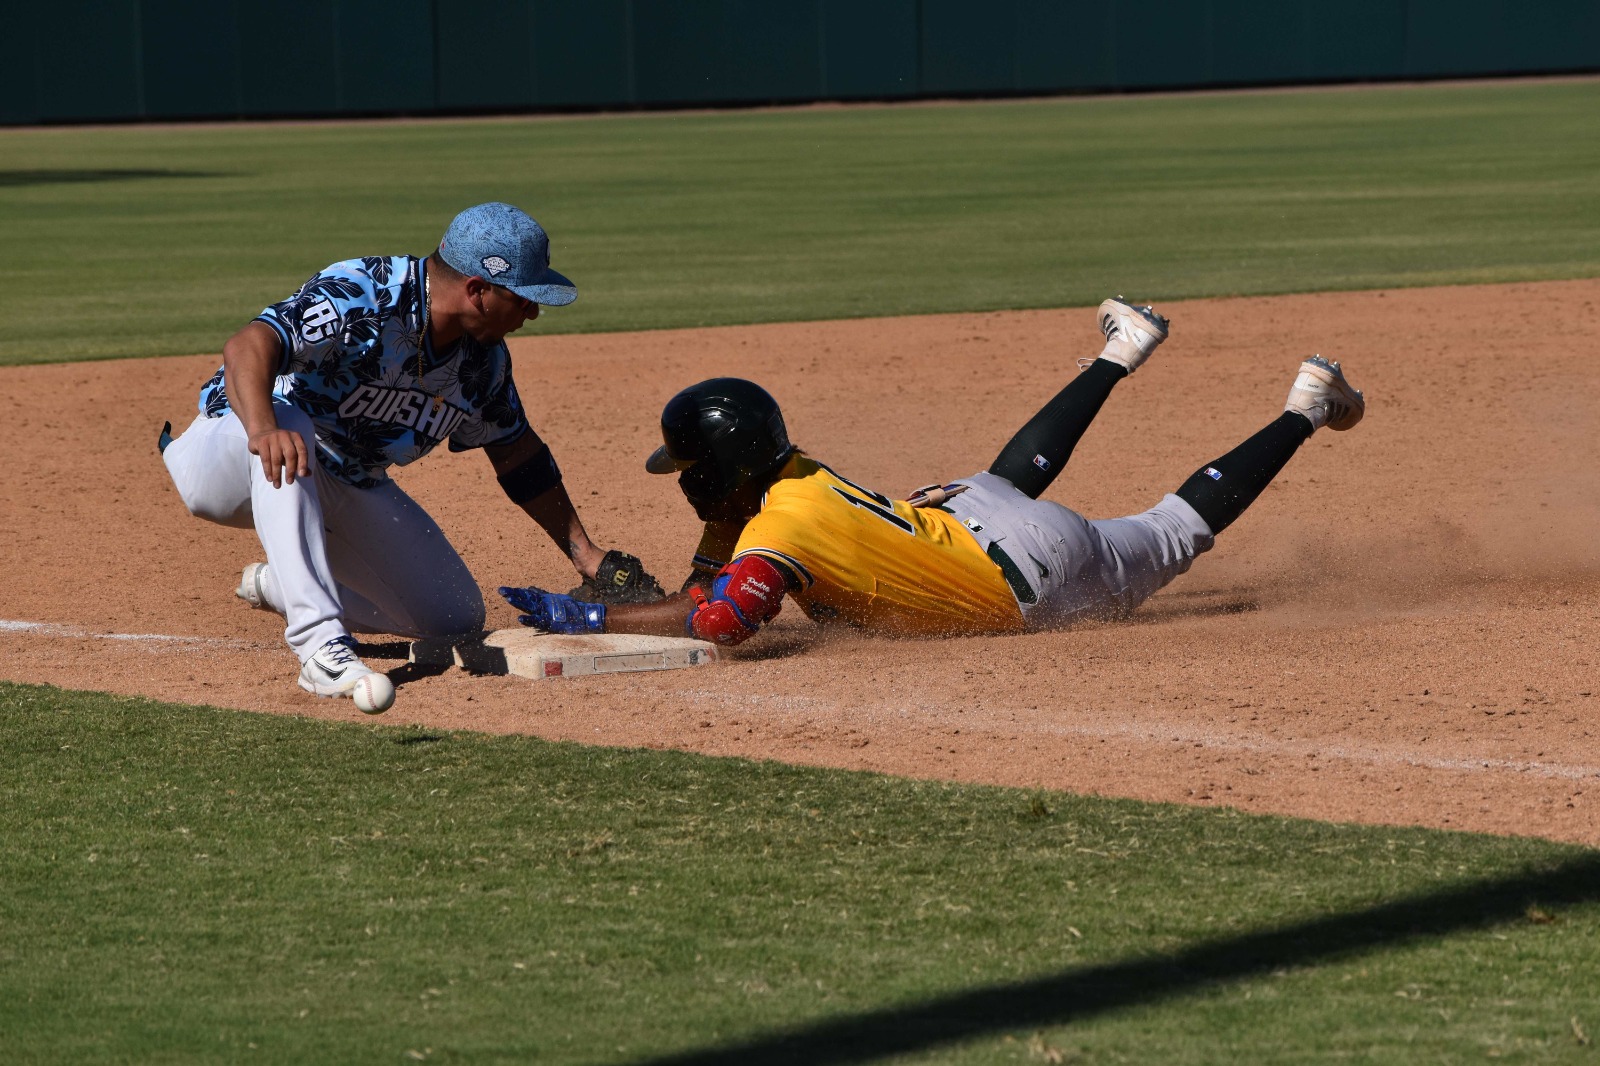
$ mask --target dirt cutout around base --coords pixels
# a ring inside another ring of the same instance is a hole
[[[662,748],[1373,823],[1418,824],[1600,844],[1600,469],[1595,460],[1600,398],[1600,280],[1176,303],[1169,342],[1113,395],[1049,496],[1095,518],[1140,511],[1278,414],[1299,359],[1315,352],[1340,359],[1370,400],[1367,419],[1350,434],[1318,433],[1217,547],[1128,621],[1047,634],[913,641],[819,631],[791,606],[770,630],[708,669],[539,681],[405,666],[405,642],[376,637],[365,654],[399,683],[397,705],[378,721]],[[260,711],[370,722],[349,703],[302,694],[278,616],[250,610],[231,595],[241,567],[262,554],[251,533],[207,525],[186,515],[154,448],[164,418],[183,429],[216,356],[4,369],[0,524],[7,552],[0,592],[0,677]],[[681,582],[699,530],[672,480],[644,473],[662,404],[682,386],[723,373],[756,379],[782,402],[794,440],[853,480],[892,495],[985,468],[1011,434],[1100,348],[1092,310],[1073,309],[512,340],[520,392],[597,541],[636,552],[668,586]],[[395,476],[437,519],[487,591],[491,628],[516,624],[492,590],[504,582],[568,589],[576,577],[542,534],[502,497],[483,456],[438,452]]]

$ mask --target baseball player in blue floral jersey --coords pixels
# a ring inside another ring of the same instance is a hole
[[[267,308],[225,344],[223,367],[200,389],[200,416],[178,439],[163,442],[163,458],[188,510],[205,520],[256,530],[268,558],[245,568],[237,596],[286,616],[286,639],[301,661],[300,687],[319,695],[349,695],[361,678],[375,674],[358,659],[350,631],[384,632],[413,637],[455,635],[481,630],[485,616],[482,592],[433,519],[388,478],[388,468],[413,462],[447,440],[452,451],[484,448],[507,495],[543,528],[587,580],[603,568],[614,585],[655,586],[632,557],[604,552],[591,541],[570,501],[551,451],[529,424],[514,383],[504,336],[539,316],[540,305],[566,305],[577,298],[574,284],[549,266],[548,238],[537,222],[511,205],[488,202],[458,214],[432,256],[367,257],[333,264],[312,277],[290,298]],[[380,693],[356,699],[363,710],[385,710],[393,696],[386,678],[373,677]]]

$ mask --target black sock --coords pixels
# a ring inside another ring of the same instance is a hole
[[[1310,421],[1299,413],[1286,411],[1273,422],[1228,453],[1195,473],[1174,493],[1192,505],[1214,534],[1218,534],[1240,516],[1261,493],[1313,431]]]
[[[1064,388],[1011,439],[989,469],[990,473],[1006,479],[1031,498],[1038,498],[1061,472],[1075,446],[1117,383],[1129,373],[1123,367],[1108,360],[1097,359]]]

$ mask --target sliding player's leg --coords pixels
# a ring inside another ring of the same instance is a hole
[[[1220,533],[1250,506],[1312,433],[1323,426],[1342,432],[1358,424],[1364,413],[1364,394],[1348,385],[1338,364],[1317,356],[1302,362],[1282,415],[1234,449],[1198,470],[1175,493],[1197,511],[1214,534]]]
[[[1167,335],[1167,322],[1150,307],[1134,307],[1117,298],[1104,301],[1099,310],[1100,327],[1107,340],[1101,355],[1090,363],[1013,437],[988,470],[1009,481],[1030,498],[1038,498],[1061,472],[1078,442],[1118,382],[1138,368]]]

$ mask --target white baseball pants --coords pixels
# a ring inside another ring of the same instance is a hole
[[[232,411],[222,418],[199,417],[164,451],[163,459],[187,509],[195,516],[222,525],[255,529],[269,562],[268,604],[286,616],[285,639],[303,662],[330,640],[352,631],[389,633],[410,637],[443,637],[480,631],[486,615],[482,596],[468,568],[427,513],[391,481],[366,489],[352,487],[324,473],[313,456],[313,476],[274,488],[257,457],[248,451],[246,430]],[[274,402],[279,427],[296,430],[314,450],[316,437],[310,417],[290,404]]]
[[[985,472],[957,481],[969,487],[944,505],[965,524],[986,551],[993,543],[1011,559],[1030,588],[1032,604],[1019,595],[1019,605],[1029,630],[1059,628],[1081,619],[1103,619],[1124,615],[1190,567],[1195,557],[1214,545],[1213,533],[1190,504],[1170,493],[1150,511],[1122,518],[1092,521],[1057,503],[1031,499],[1004,478]]]

